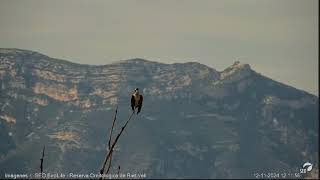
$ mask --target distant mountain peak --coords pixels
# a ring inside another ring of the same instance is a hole
[[[4,55],[6,56],[10,54],[12,56],[18,56],[23,57],[28,56],[32,56],[40,58],[46,58],[44,59],[51,58],[43,54],[39,53],[35,51],[26,50],[22,49],[12,48],[0,48],[0,55]]]
[[[12,48],[0,48],[0,54],[30,54],[37,55],[46,56],[46,55],[39,53],[35,51],[26,50],[22,49]]]
[[[158,62],[144,59],[140,58],[132,58],[134,59],[121,60],[115,63],[122,63],[137,64],[159,64]]]
[[[66,173],[71,172],[86,174],[97,171],[100,166],[100,160],[106,152],[106,130],[111,128],[115,107],[119,107],[119,120],[128,117],[131,111],[130,102],[132,89],[139,87],[144,97],[144,105],[140,116],[133,116],[134,120],[128,130],[128,135],[121,140],[120,152],[117,153],[116,161],[132,172],[144,172],[150,179],[159,178],[180,178],[193,179],[215,178],[224,179],[235,178],[248,179],[256,172],[276,170],[280,173],[284,172],[295,171],[298,163],[308,160],[318,167],[318,104],[319,98],[265,77],[250,69],[250,65],[236,62],[221,72],[210,67],[196,62],[166,64],[138,58],[113,63],[106,65],[83,65],[48,57],[44,57],[39,53],[24,50],[0,48],[0,180],[8,172],[17,172],[34,173],[32,167],[38,163],[39,153],[44,142],[50,146],[47,154],[46,171]],[[116,124],[115,129],[121,128],[120,124]]]
[[[235,61],[232,66],[228,67],[231,68],[236,69],[234,68],[239,69],[251,69],[250,65],[248,64],[241,63],[240,61]]]
[[[235,61],[232,66],[235,66],[241,64],[241,62],[239,61]]]
[[[33,51],[29,51],[13,48],[0,48],[0,53],[11,53],[26,52],[31,52]]]
[[[220,79],[223,80],[228,80],[226,79],[233,81],[238,80],[250,74],[251,74],[252,70],[249,64],[245,64],[240,62],[241,61],[235,61],[233,64],[221,72],[221,74]]]

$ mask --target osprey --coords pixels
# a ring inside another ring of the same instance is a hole
[[[137,108],[138,108],[137,115],[141,110],[143,100],[143,97],[140,93],[139,95],[139,90],[137,87],[134,91],[133,95],[132,93],[131,102],[131,106],[133,111]]]

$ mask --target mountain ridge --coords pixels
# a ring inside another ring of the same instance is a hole
[[[139,58],[135,58],[124,60],[120,60],[112,62],[113,63],[99,65],[83,64],[77,63],[63,59],[59,59],[50,57],[44,54],[40,53],[36,51],[32,51],[24,49],[12,48],[0,48],[0,54],[5,52],[7,53],[8,51],[12,53],[16,54],[17,52],[22,54],[27,53],[27,54],[36,55],[39,57],[43,57],[47,58],[44,60],[47,60],[58,63],[60,62],[64,64],[68,64],[83,67],[90,67],[101,68],[110,66],[118,64],[127,63],[145,62],[146,64],[163,65],[188,65],[195,64],[212,69],[217,72],[221,74],[226,71],[228,71],[234,69],[237,65],[241,66],[246,70],[252,71],[266,78],[271,80],[299,91],[302,91],[307,94],[310,95],[318,97],[317,95],[311,93],[306,90],[294,87],[283,82],[278,81],[266,76],[259,73],[252,69],[250,65],[248,64],[244,64],[239,61],[236,61],[231,65],[220,71],[217,70],[213,67],[197,62],[174,63],[162,63],[155,61]]]
[[[144,97],[144,103],[141,113],[126,131],[117,148],[114,159],[114,164],[120,164],[123,171],[147,172],[147,178],[237,178],[253,178],[254,172],[267,171],[295,172],[304,162],[308,161],[318,168],[318,97],[263,76],[251,69],[249,65],[236,62],[221,72],[200,63],[184,63],[166,64],[147,61],[140,58],[101,66],[96,65],[90,66],[67,63],[33,53],[13,52],[7,53],[0,48],[0,140],[7,143],[0,144],[0,173],[35,172],[38,166],[38,161],[43,144],[46,144],[47,157],[44,172],[75,172],[84,173],[97,172],[106,151],[106,132],[110,129],[115,106],[119,106],[119,121],[116,130],[130,112],[130,96],[133,89],[139,87]]]

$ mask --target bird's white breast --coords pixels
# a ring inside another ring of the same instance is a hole
[[[135,106],[138,106],[138,104],[140,100],[140,95],[136,93],[133,94],[135,101]]]

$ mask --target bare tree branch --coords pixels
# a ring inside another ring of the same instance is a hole
[[[115,112],[114,119],[112,125],[112,127],[110,133],[108,144],[108,148],[110,152],[111,149],[111,145],[112,135],[116,119],[117,115],[118,105]],[[107,175],[109,171],[111,166],[112,160],[112,154],[113,154],[112,152],[110,158],[108,168],[106,172]]]
[[[41,172],[40,176],[41,174],[41,178],[42,180],[43,166],[44,154],[45,150],[45,146],[43,146],[42,157],[40,159],[40,174]]]
[[[119,179],[120,177],[120,164],[118,167],[118,173],[117,171],[118,177]]]
[[[108,153],[105,159],[102,167],[100,171],[101,176],[103,174],[104,174],[106,163],[107,165],[107,162],[111,155],[115,146],[118,141],[118,140],[122,133],[125,129],[127,125],[132,118],[133,114],[134,116],[135,111],[133,111],[129,118],[126,122],[124,126],[122,127],[120,132],[119,133],[116,137],[115,141],[113,142],[109,152]]]

